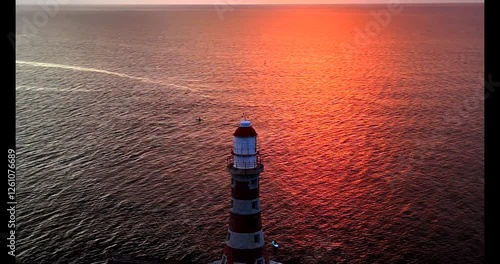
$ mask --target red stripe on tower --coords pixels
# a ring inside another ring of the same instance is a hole
[[[221,264],[269,264],[269,260],[266,253],[261,221],[261,216],[259,194],[259,184],[260,174],[264,169],[257,148],[257,134],[249,120],[243,120],[233,134],[234,138],[234,145],[233,150],[227,164],[227,169],[232,178],[231,204],[229,218],[229,225],[224,252],[222,257]]]

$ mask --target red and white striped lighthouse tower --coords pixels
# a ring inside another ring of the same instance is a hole
[[[264,169],[257,147],[257,134],[249,120],[240,121],[240,125],[234,133],[234,146],[231,155],[228,159],[227,165],[227,169],[231,176],[231,200],[229,226],[226,238],[226,243],[223,256],[220,264],[268,264],[270,263],[265,251],[264,242],[264,238],[262,228],[259,195],[259,182],[260,174]]]

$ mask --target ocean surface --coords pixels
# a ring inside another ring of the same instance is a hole
[[[230,153],[233,133],[245,112],[259,134],[258,143],[266,164],[261,183],[262,216],[266,245],[271,258],[287,263],[484,263],[484,229],[483,5],[406,5],[391,14],[385,5],[357,6],[260,6],[140,7],[91,7],[50,9],[18,7],[16,61],[18,180],[18,264],[104,263],[108,257],[122,255],[139,258],[182,259],[191,263],[207,263],[221,258],[229,218],[230,176],[225,170],[226,158]],[[276,254],[271,250],[271,239],[281,244]]]

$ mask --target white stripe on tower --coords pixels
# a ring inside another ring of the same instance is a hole
[[[240,233],[229,230],[228,229],[228,234],[229,240],[225,243],[230,247],[236,249],[254,249],[259,248],[264,246],[264,241],[263,234],[262,230],[252,233]]]
[[[242,215],[250,215],[255,214],[260,212],[260,203],[259,199],[247,200],[241,200],[232,198],[231,211],[232,213]]]

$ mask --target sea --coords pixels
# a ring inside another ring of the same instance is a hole
[[[250,119],[258,134],[258,145],[266,168],[261,175],[260,192],[264,235],[269,258],[285,263],[484,263],[484,25],[483,4],[422,5],[304,5],[240,6],[230,3],[199,6],[16,6],[16,69],[17,195],[18,199],[16,252],[18,264],[105,263],[108,258],[122,256],[138,259],[182,260],[187,263],[206,264],[222,257],[229,217],[231,178],[225,166],[233,143],[233,134],[241,120]],[[272,239],[280,246],[275,252],[270,246]]]

